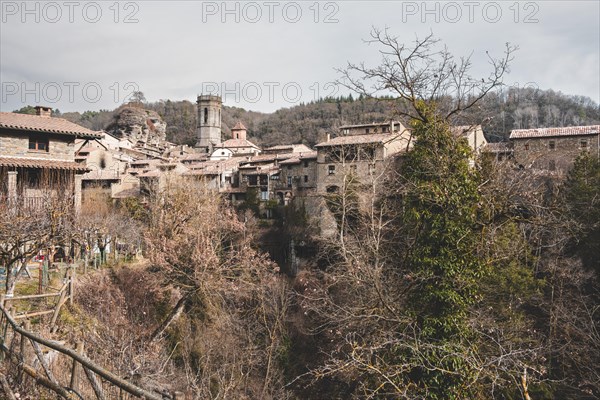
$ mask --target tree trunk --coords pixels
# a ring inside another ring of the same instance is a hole
[[[27,260],[23,260],[21,266],[16,267],[16,274],[13,273],[14,269],[15,269],[14,264],[18,263],[18,261],[15,261],[12,266],[9,266],[6,271],[6,297],[14,297],[14,292],[16,285],[17,280],[23,270],[26,270]]]
[[[153,342],[155,340],[168,328],[171,323],[179,318],[183,311],[187,302],[189,295],[184,295],[178,302],[163,323],[154,331],[149,339],[149,342]]]

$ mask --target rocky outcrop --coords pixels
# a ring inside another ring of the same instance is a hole
[[[122,137],[131,139],[135,143],[142,143],[155,146],[158,146],[166,140],[166,124],[156,111],[146,110],[142,108],[129,105],[126,105],[116,110],[113,123],[106,130],[117,137]]]

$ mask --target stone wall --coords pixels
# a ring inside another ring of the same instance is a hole
[[[292,177],[292,187],[289,189],[302,189],[315,188],[317,185],[317,165],[316,160],[302,160],[299,164],[285,165],[281,165],[280,180],[277,188],[288,188],[288,177]],[[308,178],[305,182],[305,176]]]
[[[25,132],[7,131],[0,131],[0,154],[7,156],[26,157],[32,158],[49,159],[70,161],[74,161],[74,137],[63,135],[53,135],[49,136],[49,151],[29,150],[29,134]],[[36,135],[34,132],[30,135]]]
[[[576,136],[551,137],[518,139],[513,139],[514,147],[514,156],[516,163],[526,168],[534,168],[552,171],[567,172],[572,166],[578,155],[583,151],[598,152],[598,135],[581,135]],[[585,140],[586,146],[582,145]]]

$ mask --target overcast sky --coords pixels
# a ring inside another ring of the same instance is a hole
[[[324,96],[344,93],[331,83],[340,75],[334,70],[350,61],[376,65],[380,59],[377,46],[364,44],[372,27],[387,28],[406,43],[432,32],[457,56],[472,54],[475,75],[486,75],[486,51],[500,57],[506,41],[520,46],[504,83],[513,86],[530,86],[587,96],[600,103],[600,1],[459,1],[455,2],[389,1],[260,1],[254,2],[168,1],[79,1],[29,2],[0,0],[0,51],[1,111],[11,111],[26,105],[44,104],[65,111],[115,109],[136,89],[142,90],[149,102],[164,99],[194,101],[199,93],[220,92],[226,105],[267,112]]]

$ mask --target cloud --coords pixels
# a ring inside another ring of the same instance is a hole
[[[36,103],[47,103],[64,111],[114,108],[124,101],[134,86],[144,92],[149,101],[168,98],[192,100],[208,86],[215,84],[229,92],[225,104],[268,112],[332,93],[328,84],[337,78],[334,68],[344,66],[347,61],[377,63],[380,58],[377,47],[363,43],[372,27],[389,28],[391,33],[409,42],[432,31],[457,55],[472,55],[475,75],[483,74],[487,66],[485,51],[499,55],[506,41],[520,46],[507,82],[515,85],[534,81],[539,87],[588,96],[600,103],[600,29],[597,18],[600,6],[598,2],[360,2],[170,2],[152,1],[130,2],[80,2],[72,11],[58,1],[61,18],[43,2],[2,2],[0,31],[0,78],[4,87],[0,107],[4,111]],[[47,99],[48,84],[55,84],[65,89],[59,98]],[[256,100],[256,90],[263,91]]]

